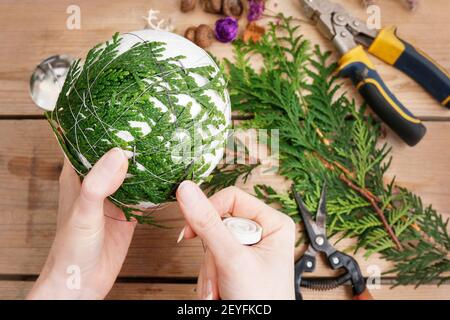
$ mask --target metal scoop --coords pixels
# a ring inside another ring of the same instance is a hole
[[[70,66],[75,59],[67,55],[56,55],[48,58],[41,62],[35,69],[30,78],[30,95],[35,104],[40,108],[46,111],[52,111],[55,107],[59,94],[62,88]]]

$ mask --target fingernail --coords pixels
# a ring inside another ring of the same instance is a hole
[[[104,156],[102,160],[102,166],[107,170],[111,172],[115,172],[119,170],[122,166],[124,162],[125,156],[124,152],[119,148],[116,147],[107,152]]]
[[[206,285],[205,296],[204,300],[211,300],[213,299],[212,284],[211,280],[207,280]]]
[[[185,232],[186,227],[183,227],[183,228],[180,233],[177,240],[177,244],[181,242],[183,240]]]
[[[177,190],[177,192],[182,202],[187,205],[195,204],[203,194],[196,184],[194,182],[190,181],[183,181],[179,186]]]

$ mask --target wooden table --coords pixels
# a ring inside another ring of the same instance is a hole
[[[24,297],[43,265],[54,235],[57,207],[58,177],[62,164],[62,155],[48,125],[29,97],[28,89],[30,75],[36,64],[48,56],[64,52],[80,58],[96,43],[106,40],[116,31],[125,32],[144,28],[143,18],[149,9],[158,9],[165,18],[170,16],[180,34],[193,23],[213,23],[218,16],[203,13],[199,8],[193,12],[183,15],[178,8],[178,1],[137,0],[129,1],[107,0],[79,0],[74,2],[81,7],[81,30],[66,30],[67,7],[75,1],[64,0],[0,0],[0,188],[0,299],[20,299]],[[442,214],[450,218],[450,112],[437,104],[415,83],[389,66],[376,61],[379,70],[390,87],[415,114],[425,121],[429,133],[418,146],[410,149],[389,133],[387,138],[393,147],[394,161],[386,179],[396,176],[399,184],[409,188],[421,196],[426,204],[432,204]],[[109,297],[123,299],[178,299],[195,298],[195,283],[203,251],[198,240],[186,241],[176,246],[176,238],[184,222],[176,209],[162,215],[162,219],[172,229],[164,230],[143,226],[137,228],[129,253],[117,282]],[[394,24],[399,25],[401,36],[415,43],[446,67],[450,68],[449,20],[450,4],[448,0],[422,0],[422,5],[415,14],[403,9],[400,1],[380,0],[383,25]],[[383,278],[381,289],[371,291],[376,299],[441,299],[450,297],[450,284],[439,286],[425,285],[415,289],[409,286],[390,289],[392,278]],[[304,295],[309,299],[349,299],[349,288],[341,288],[327,293],[306,291]],[[300,11],[297,0],[271,0],[268,5],[271,9],[297,15]],[[356,256],[365,275],[369,266],[375,264],[385,271],[390,265],[375,256],[366,261],[361,253]],[[312,26],[305,24],[302,29],[307,38],[332,49]],[[215,43],[210,50],[219,57],[231,57],[231,46]],[[345,5],[361,18],[366,16],[359,4],[360,0],[341,0]],[[254,174],[252,183],[265,182],[276,184],[278,180]],[[332,275],[320,265],[318,275],[324,277]],[[349,85],[349,94],[357,97],[355,90]],[[349,242],[339,245],[345,248]],[[279,6],[274,9],[275,1]]]

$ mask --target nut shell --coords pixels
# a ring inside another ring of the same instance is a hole
[[[186,38],[192,42],[195,42],[195,35],[197,27],[192,26],[192,27],[187,28],[184,35],[185,37]]]
[[[241,0],[223,0],[223,4],[222,8],[224,15],[229,16],[240,17],[242,14],[244,9],[243,4]]]
[[[204,11],[210,13],[214,13],[218,14],[222,12],[222,0],[205,0],[204,3]]]
[[[203,24],[198,26],[195,32],[195,41],[194,41],[198,46],[202,48],[206,48],[210,46],[214,40],[215,36],[213,30],[207,25]]]
[[[188,12],[194,9],[197,3],[197,0],[181,0],[181,3],[180,8],[182,12]]]

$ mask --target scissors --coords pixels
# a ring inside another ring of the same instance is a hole
[[[341,55],[338,70],[340,76],[350,78],[366,102],[377,115],[400,137],[410,146],[417,144],[426,133],[426,129],[422,122],[405,107],[388,88],[376,70],[365,51],[364,47],[370,53],[403,72],[419,84],[444,106],[450,109],[450,79],[447,71],[422,51],[397,36],[395,27],[388,27],[378,30],[369,28],[366,22],[352,16],[340,5],[327,0],[300,0],[306,16],[314,22],[322,34],[333,43]]]
[[[335,249],[329,242],[326,235],[326,186],[323,187],[317,212],[315,222],[311,214],[307,209],[298,192],[295,191],[294,186],[292,186],[292,191],[304,224],[306,232],[310,242],[305,253],[295,264],[295,288],[296,300],[302,300],[302,296],[300,290],[300,286],[318,290],[330,290],[347,283],[350,282],[352,286],[354,300],[372,300],[373,298],[367,288],[358,264],[354,258],[346,254]],[[329,265],[333,270],[341,269],[345,272],[333,279],[320,279],[314,280],[301,278],[304,272],[312,273],[315,269],[316,263],[316,256],[318,252],[325,254]]]

